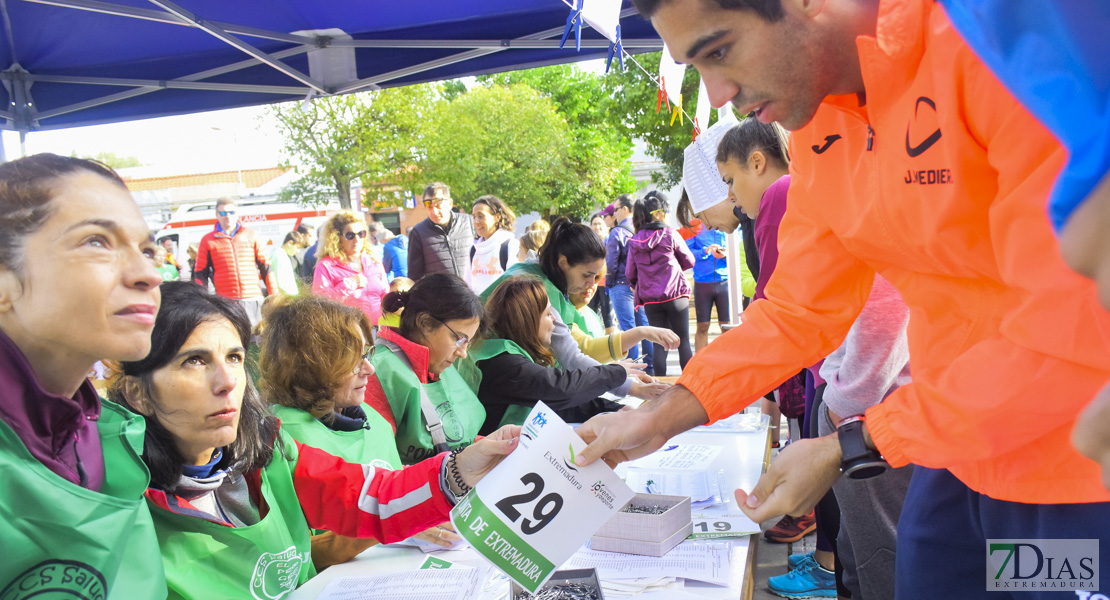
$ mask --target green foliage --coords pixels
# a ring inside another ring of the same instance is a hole
[[[137,157],[131,156],[122,156],[118,155],[113,152],[100,152],[91,156],[80,156],[80,158],[95,160],[116,169],[143,166],[143,164]],[[76,152],[71,152],[71,157],[79,157]]]
[[[671,115],[664,105],[657,114],[658,87],[654,81],[658,79],[659,52],[636,55],[636,60],[651,73],[651,78],[628,60],[624,72],[614,67],[604,79],[607,91],[618,105],[616,112],[629,129],[629,136],[642,140],[646,144],[648,153],[660,159],[664,164],[664,172],[652,174],[653,183],[667,187],[675,185],[682,180],[683,151],[693,140],[693,129],[691,121],[684,115],[671,125]],[[692,120],[697,105],[700,77],[694,68],[686,68],[681,91],[684,110]],[[709,122],[701,124],[702,130],[706,129],[717,120],[715,109],[711,114]]]
[[[440,89],[432,84],[408,87],[315,99],[307,105],[292,103],[276,105],[269,111],[276,119],[279,130],[285,138],[284,151],[301,180],[282,191],[283,197],[312,205],[323,204],[336,195],[344,209],[352,207],[351,186],[359,181],[372,199],[380,191],[414,186],[420,174],[415,166],[421,164],[427,123],[440,99]],[[382,198],[392,200],[394,196],[390,193]]]
[[[447,182],[458,205],[469,207],[480,195],[491,194],[501,197],[518,213],[550,210],[553,206],[568,207],[560,194],[573,174],[568,154],[570,137],[565,119],[557,113],[554,104],[526,85],[478,87],[458,96],[435,115],[427,142],[427,162],[424,170],[429,179]]]

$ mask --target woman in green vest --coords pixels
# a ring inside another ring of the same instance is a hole
[[[396,447],[403,464],[413,464],[445,450],[465,447],[474,441],[485,418],[485,411],[471,387],[455,367],[456,360],[466,358],[471,342],[479,331],[484,313],[481,301],[460,278],[444,273],[425,274],[408,292],[390,292],[383,300],[383,311],[401,312],[399,328],[380,327],[373,363],[375,374],[368,384],[366,400],[395,426]]]
[[[163,304],[152,334],[152,351],[142,360],[120,363],[120,374],[112,383],[109,394],[147,417],[146,450],[143,457],[151,472],[151,485],[145,494],[151,510],[171,598],[283,598],[316,572],[311,561],[310,528],[320,528],[351,537],[371,537],[386,542],[396,541],[445,521],[453,503],[515,446],[519,428],[506,428],[456,454],[444,453],[401,471],[348,462],[297,441],[282,430],[250,382],[244,367],[251,326],[244,310],[234,301],[210,294],[190,282],[171,282],[162,285]]]
[[[375,410],[364,402],[367,383],[374,371],[364,354],[373,355],[371,323],[361,310],[322,297],[310,295],[289,300],[273,308],[264,318],[265,325],[260,342],[260,393],[272,406],[273,413],[281,420],[282,429],[298,442],[323,450],[346,461],[388,469],[401,469],[391,425]],[[317,570],[349,560],[378,541],[338,536],[331,532],[321,532],[312,537],[312,559]],[[448,524],[431,528],[415,536],[433,544],[449,547],[458,537]]]
[[[473,360],[482,374],[478,395],[488,415],[481,431],[492,432],[503,424],[521,424],[537,401],[543,401],[567,422],[580,423],[599,413],[621,410],[622,405],[599,396],[626,379],[633,370],[625,363],[570,369],[560,368],[550,349],[555,320],[552,307],[542,282],[533,277],[521,276],[502,281],[486,305],[489,331],[485,339],[479,341],[471,352]]]
[[[134,360],[148,353],[162,278],[153,264],[155,248],[150,231],[124,183],[114,171],[98,162],[40,153],[0,165],[0,545],[0,598],[165,598],[166,587],[149,509],[141,498],[150,477],[141,460],[144,420],[111,402],[102,402],[88,377],[98,359]]]
[[[605,267],[606,250],[599,238],[588,226],[559,217],[553,224],[539,255],[539,263],[519,263],[510,267],[504,276],[486,289],[482,296],[485,302],[503,281],[514,276],[527,275],[537,278],[543,283],[555,317],[555,328],[550,346],[555,359],[565,368],[576,369],[594,366],[612,359],[613,351],[607,338],[590,338],[587,333],[588,325],[568,298],[568,294],[577,293],[594,284],[596,277]],[[608,391],[618,396],[632,395],[647,399],[656,397],[669,387],[638,373]],[[592,339],[598,339],[602,343],[594,345],[588,342]]]

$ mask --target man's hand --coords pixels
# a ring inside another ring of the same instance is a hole
[[[576,463],[583,466],[590,464],[599,458],[603,458],[610,466],[647,455],[661,447],[668,439],[688,429],[707,422],[708,415],[695,396],[684,387],[675,385],[657,399],[647,402],[638,409],[595,416],[577,429],[577,434],[588,443],[587,447],[577,454]]]
[[[750,493],[738,490],[734,493],[743,513],[757,523],[785,514],[801,516],[811,511],[817,503],[839,478],[842,455],[836,433],[817,439],[805,439],[791,444],[781,452]]]
[[[648,400],[657,398],[671,388],[671,384],[658,382],[649,377],[649,382],[638,381],[634,380],[629,389],[629,395]]]
[[[1102,390],[1080,415],[1072,432],[1072,441],[1077,450],[1082,454],[1098,462],[1101,466],[1103,485],[1110,490],[1110,385]]]

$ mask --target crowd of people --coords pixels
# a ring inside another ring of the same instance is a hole
[[[784,517],[765,533],[771,541],[792,541],[816,530],[816,551],[790,557],[787,572],[768,581],[771,592],[790,598],[1068,597],[1081,587],[985,592],[988,540],[1092,540],[1110,557],[1110,391],[1110,296],[1066,265],[1106,283],[1106,184],[1080,156],[1090,135],[1043,102],[995,39],[1009,39],[953,2],[882,0],[875,12],[849,2],[731,4],[683,0],[634,0],[665,41],[699,69],[715,104],[732,103],[753,118],[721,118],[687,147],[684,191],[674,210],[680,229],[669,226],[670,199],[659,191],[617,197],[583,223],[564,218],[533,221],[518,238],[511,202],[483,194],[461,212],[444,183],[430,183],[422,196],[428,218],[399,235],[351,210],[337,212],[316,232],[299,227],[268,253],[238,217],[234,199],[218,200],[216,225],[183,260],[153,239],[124,183],[114,171],[94,161],[42,153],[0,165],[0,536],[11,551],[0,566],[0,590],[49,593],[54,568],[80,577],[87,598],[282,597],[328,566],[347,561],[372,545],[413,537],[449,548],[456,539],[448,511],[517,444],[521,422],[538,400],[550,405],[590,443],[577,460],[620,462],[651,453],[678,432],[729,416],[758,401],[772,420],[795,419],[799,432],[753,489],[735,491],[739,508],[757,523]],[[737,261],[746,308],[741,323],[732,323],[727,288],[729,259]],[[677,385],[660,382],[673,349],[681,366]],[[88,377],[98,364],[110,371],[103,397]],[[931,114],[935,134],[912,125],[919,108]],[[1066,174],[1052,199],[1051,223],[1044,210],[1062,167]],[[694,297],[696,337],[690,344],[689,298]],[[707,341],[713,313],[726,333]],[[637,409],[613,400],[629,395],[646,401]],[[730,247],[724,234],[740,230],[742,242]]]

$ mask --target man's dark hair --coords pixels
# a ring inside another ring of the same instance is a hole
[[[767,22],[777,22],[785,16],[781,0],[700,0],[713,2],[723,9],[730,10],[752,10]],[[645,19],[650,19],[660,6],[670,0],[633,0],[633,5]]]
[[[637,200],[634,194],[621,194],[616,201],[616,208],[623,207],[631,211],[632,211]]]
[[[303,235],[309,235],[311,231],[310,227],[303,223],[301,223],[296,229],[297,232]]]

